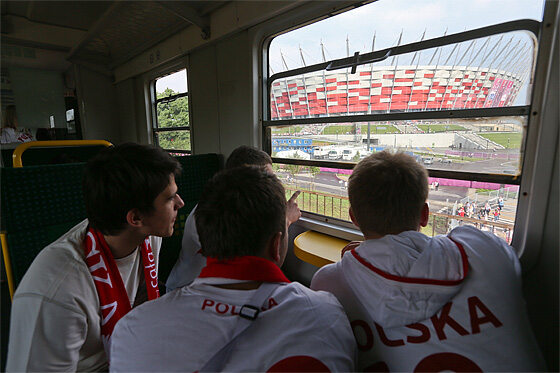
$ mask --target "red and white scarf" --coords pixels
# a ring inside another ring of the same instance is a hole
[[[100,303],[100,307],[102,316],[101,329],[101,334],[108,360],[109,360],[109,340],[117,321],[131,310],[130,301],[125,287],[112,253],[101,233],[93,228],[89,227],[85,241],[85,260],[94,281]],[[149,300],[155,299],[159,297],[158,281],[155,260],[150,243],[147,237],[141,245],[141,252],[148,297]]]
[[[231,259],[219,260],[214,258],[208,257],[206,267],[203,268],[198,278],[225,278],[246,281],[275,282],[281,283],[283,282],[288,283],[290,282],[285,276],[280,268],[274,263],[264,258],[253,256],[244,256]]]

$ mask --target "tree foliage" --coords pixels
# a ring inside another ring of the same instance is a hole
[[[168,102],[161,102],[157,104],[157,112],[158,128],[169,128],[190,126],[189,115],[188,97],[184,96]],[[157,136],[159,145],[164,149],[191,150],[190,130],[180,130],[168,132],[159,132]],[[157,99],[173,96],[179,94],[168,87],[164,92],[157,93]]]

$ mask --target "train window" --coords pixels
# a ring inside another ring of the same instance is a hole
[[[153,85],[155,101],[154,102],[154,110],[155,116],[153,128],[154,143],[173,153],[182,153],[191,154],[191,148],[189,104],[186,69],[181,70],[156,79]]]
[[[348,222],[347,181],[354,165],[369,154],[384,150],[406,152],[428,168],[430,178],[430,222],[424,233],[429,235],[442,234],[460,224],[467,224],[493,232],[510,242],[513,233],[523,161],[525,134],[530,123],[531,87],[543,2],[521,3],[499,14],[499,18],[476,16],[476,5],[462,12],[444,2],[433,1],[416,4],[379,1],[278,36],[270,42],[267,52],[269,75],[264,105],[267,109],[263,128],[267,149],[273,157],[276,171],[289,192],[296,189],[303,190],[298,202],[308,216],[321,220]],[[410,19],[403,23],[407,29],[395,28],[392,14],[397,11]],[[438,11],[438,18],[449,22],[432,22],[430,17],[416,17],[434,10]],[[372,31],[367,35],[361,31],[352,43],[348,34],[353,28]],[[308,53],[300,46],[312,40],[316,43],[315,53]],[[341,46],[327,48],[328,37],[339,38]],[[421,9],[409,12],[402,9],[410,6]]]

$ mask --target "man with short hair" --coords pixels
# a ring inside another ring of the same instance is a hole
[[[124,144],[102,150],[86,165],[83,184],[87,218],[40,252],[18,286],[13,299],[7,367],[7,371],[100,371],[109,369],[107,352],[114,324],[132,308],[147,299],[156,299],[159,295],[157,273],[161,237],[172,235],[177,212],[184,204],[177,192],[175,177],[181,170],[180,163],[160,148],[135,144]]]
[[[227,169],[214,176],[206,186],[195,213],[203,255],[209,259],[207,265],[191,285],[180,288],[155,301],[144,304],[123,317],[116,326],[111,347],[111,371],[353,371],[355,343],[350,326],[342,308],[331,293],[312,291],[298,283],[290,283],[280,269],[287,252],[287,231],[285,190],[279,180],[261,167],[246,166]]]
[[[312,279],[311,289],[331,291],[343,305],[352,325],[359,351],[357,369],[361,371],[543,371],[545,367],[529,323],[521,290],[520,264],[514,250],[498,237],[470,226],[455,227],[448,235],[428,237],[418,231],[429,222],[427,171],[411,157],[401,153],[380,152],[367,157],[356,166],[349,180],[350,217],[363,233],[365,241],[351,243],[344,249],[342,261],[321,268]]]
[[[200,252],[201,247],[196,229],[195,217],[196,205],[186,219],[182,243],[182,247],[179,257],[172,270],[166,282],[166,286],[168,291],[190,284],[200,273],[202,269],[206,264],[206,259]],[[259,149],[246,145],[242,145],[237,148],[231,153],[226,162],[225,167],[227,169],[248,165],[260,166],[264,168],[273,175],[272,160],[268,153]],[[288,201],[286,216],[288,226],[299,219],[301,215],[296,200],[300,192],[296,191]]]

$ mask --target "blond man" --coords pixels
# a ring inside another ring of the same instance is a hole
[[[363,233],[365,241],[351,243],[345,248],[341,262],[322,267],[315,275],[311,284],[312,289],[330,291],[339,299],[349,317],[359,349],[357,368],[361,371],[543,371],[545,367],[527,318],[524,301],[521,294],[520,264],[513,249],[496,236],[469,226],[458,227],[444,236],[428,237],[418,231],[428,223],[428,180],[425,168],[403,153],[380,152],[367,157],[356,166],[349,182],[350,217]]]

